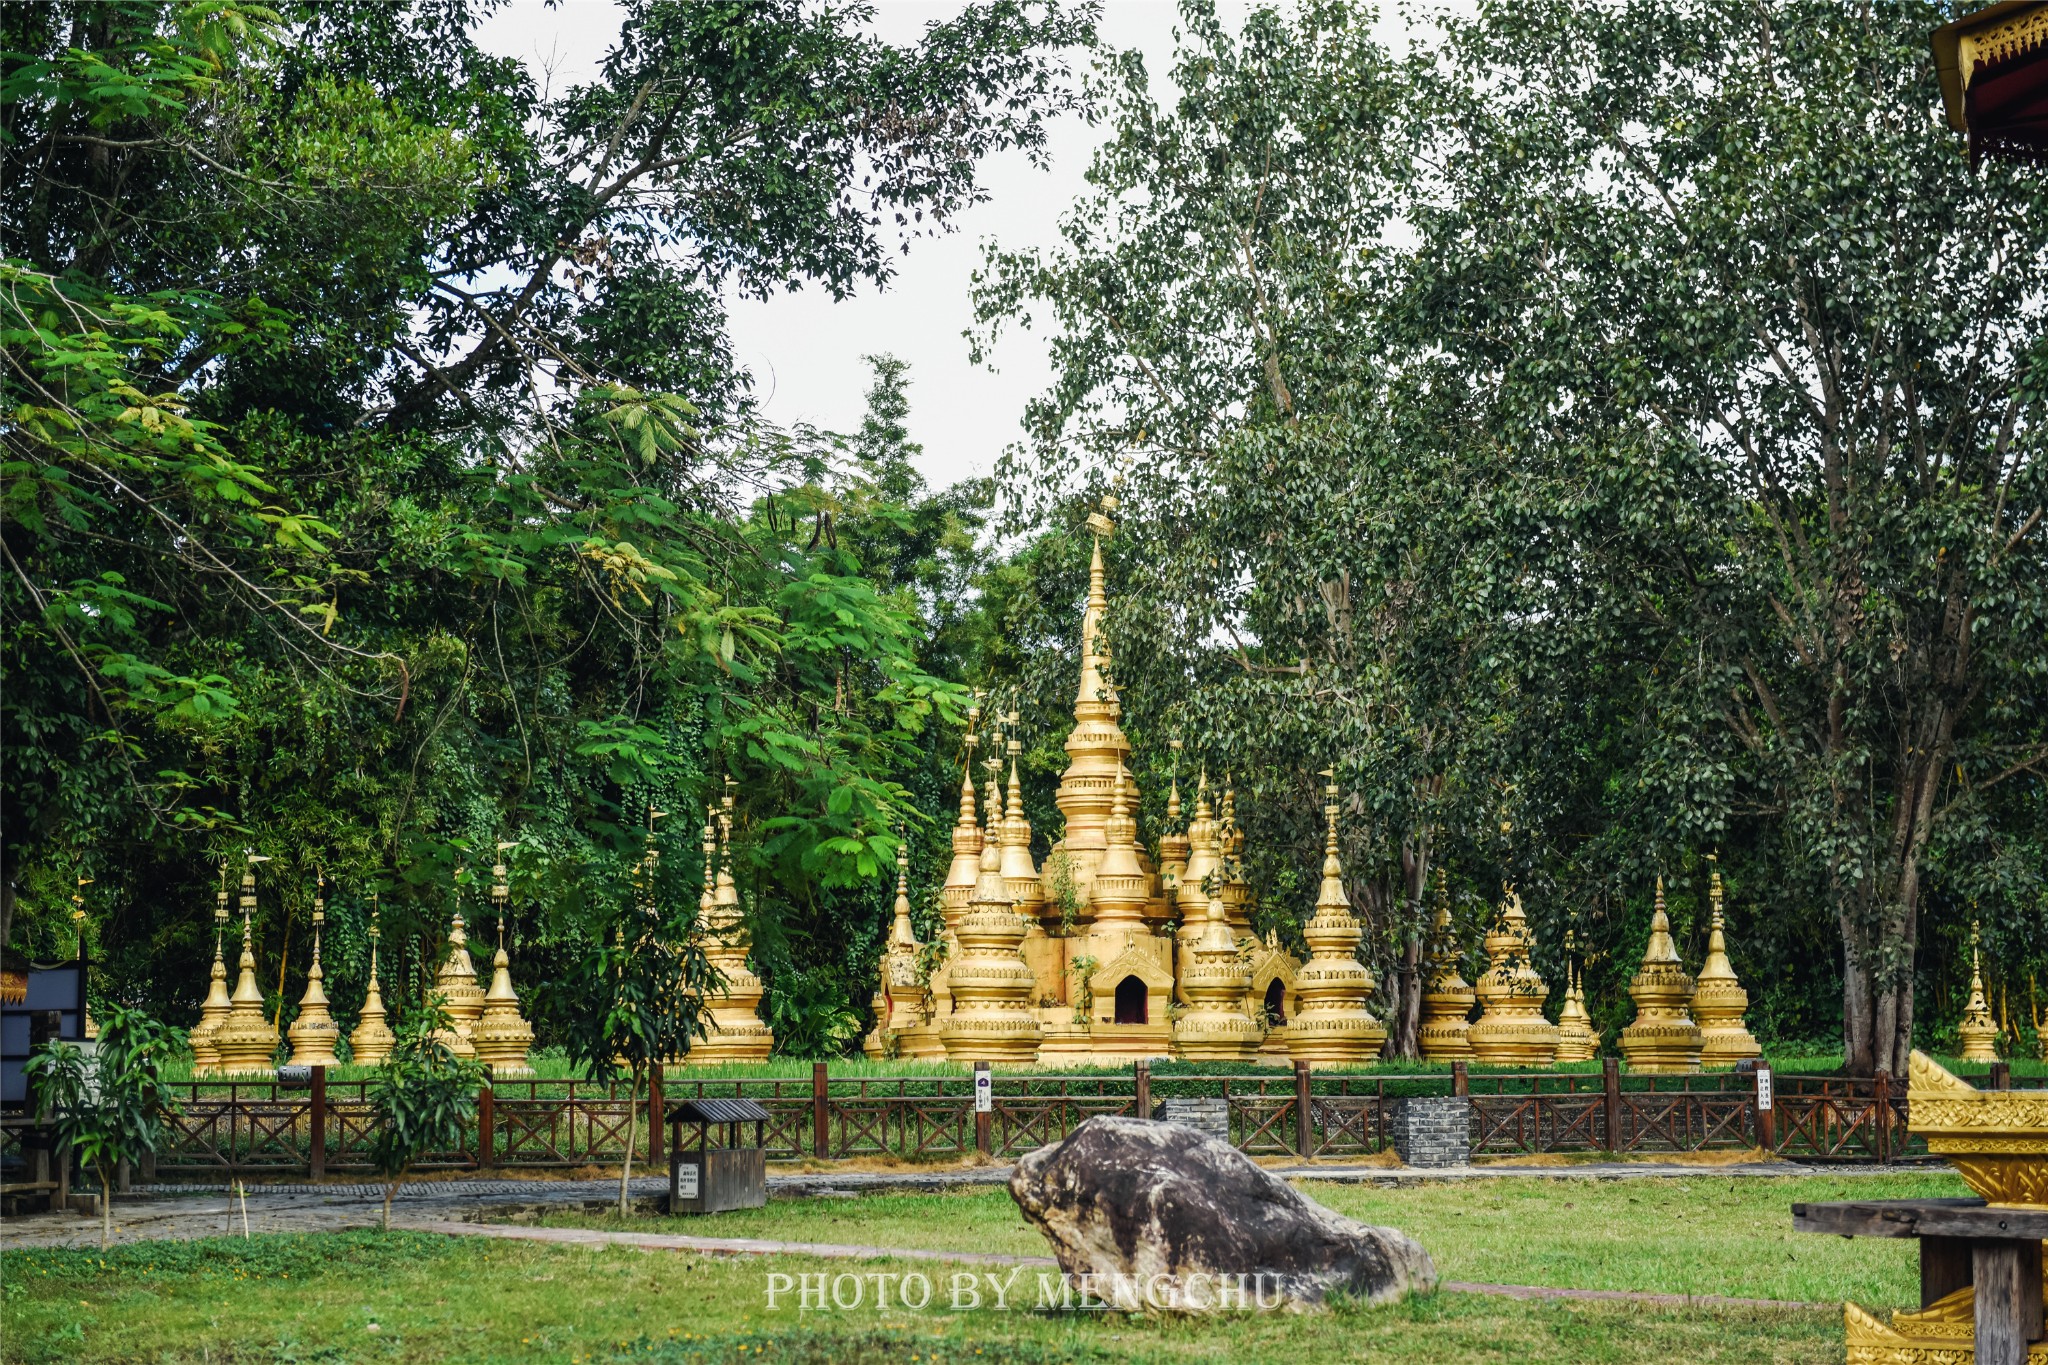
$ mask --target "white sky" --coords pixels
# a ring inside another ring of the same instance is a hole
[[[1041,335],[1007,328],[988,369],[970,364],[964,333],[971,323],[970,277],[991,237],[1010,249],[1055,243],[1059,216],[1085,189],[1083,174],[1102,133],[1069,116],[1050,130],[1050,170],[1035,170],[1021,153],[992,157],[981,166],[988,201],[959,216],[952,235],[915,242],[886,293],[870,290],[840,303],[816,288],[762,302],[729,300],[735,357],[753,372],[766,416],[782,424],[808,422],[833,431],[858,427],[870,378],[863,355],[890,352],[910,364],[910,436],[924,446],[922,471],[935,487],[990,470],[1004,447],[1018,438],[1024,406],[1051,379]],[[619,10],[608,0],[568,0],[555,10],[535,0],[514,0],[482,25],[478,42],[489,51],[521,58],[539,73],[550,67],[558,85],[589,81],[617,31]],[[1178,14],[1173,0],[1108,0],[1100,32],[1110,45],[1141,50],[1156,87],[1170,66]],[[891,42],[913,42],[926,24],[958,10],[955,0],[879,0],[876,30]],[[1217,10],[1226,27],[1237,28],[1248,4],[1221,0]]]

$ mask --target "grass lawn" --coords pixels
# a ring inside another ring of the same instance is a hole
[[[896,1264],[931,1275],[938,1286],[929,1309],[798,1313],[789,1296],[771,1313],[764,1294],[770,1271],[848,1276],[887,1268],[879,1263],[742,1260],[364,1232],[132,1245],[108,1252],[34,1251],[0,1255],[0,1357],[23,1364],[132,1361],[163,1365],[343,1365],[356,1362],[562,1362],[579,1365],[632,1361],[690,1365],[760,1360],[810,1365],[1101,1363],[1411,1361],[1421,1365],[1662,1362],[1714,1365],[1840,1360],[1840,1320],[1831,1312],[1665,1311],[1610,1304],[1526,1304],[1493,1297],[1441,1294],[1386,1309],[1343,1308],[1324,1316],[1265,1315],[1202,1323],[1152,1322],[1106,1315],[947,1310],[945,1267]],[[1033,1298],[1035,1272],[1025,1271],[1012,1292]]]
[[[1309,1196],[1347,1215],[1407,1231],[1429,1249],[1444,1279],[1558,1287],[1829,1302],[1851,1297],[1867,1307],[1917,1307],[1917,1261],[1912,1246],[1882,1239],[1825,1238],[1792,1231],[1789,1209],[1794,1202],[1849,1198],[1900,1198],[1968,1195],[1960,1179],[1942,1171],[1924,1176],[1773,1179],[1724,1178],[1617,1180],[1512,1178],[1385,1188],[1302,1181]],[[633,1218],[623,1224],[614,1216],[559,1215],[547,1224],[941,1250],[1047,1254],[1043,1237],[1024,1223],[1007,1192],[998,1187],[941,1194],[774,1201],[764,1209],[734,1211],[711,1218]]]

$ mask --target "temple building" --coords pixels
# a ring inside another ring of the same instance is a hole
[[[950,866],[941,891],[945,952],[920,991],[914,968],[922,952],[905,913],[898,913],[880,969],[878,1025],[865,1042],[867,1054],[1031,1063],[1114,1062],[1188,1054],[1283,1060],[1289,1055],[1287,1022],[1297,1014],[1296,979],[1302,964],[1274,940],[1259,941],[1250,928],[1251,889],[1243,874],[1244,837],[1227,780],[1216,807],[1206,775],[1196,787],[1194,816],[1184,827],[1159,831],[1157,864],[1139,832],[1140,800],[1102,624],[1107,614],[1103,543],[1112,533],[1113,498],[1088,523],[1094,533],[1072,728],[1064,744],[1069,760],[1054,799],[1065,825],[1041,866],[1034,858],[1019,769],[1016,713],[994,716],[984,738],[980,705],[971,710]],[[1347,981],[1330,1003],[1335,1013],[1359,1012],[1358,1026],[1318,1017],[1328,1036],[1377,1043],[1385,1034]],[[1166,809],[1168,825],[1179,826],[1182,806],[1177,779]],[[985,786],[976,794],[976,756],[986,743]],[[1338,944],[1344,917],[1320,906]],[[1176,1028],[1174,1014],[1198,1023]]]

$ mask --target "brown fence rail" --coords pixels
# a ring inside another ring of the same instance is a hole
[[[995,1078],[991,1111],[977,1114],[972,1077],[834,1078],[821,1063],[807,1079],[653,1078],[633,1097],[623,1084],[572,1080],[500,1080],[480,1091],[475,1125],[458,1150],[436,1154],[422,1165],[446,1169],[555,1168],[614,1165],[624,1156],[630,1116],[636,1163],[663,1160],[662,1106],[690,1097],[745,1096],[769,1111],[762,1139],[770,1159],[945,1159],[976,1151],[1012,1158],[1058,1140],[1096,1114],[1149,1115],[1161,1098],[1223,1099],[1231,1142],[1248,1154],[1338,1159],[1386,1152],[1396,1104],[1409,1096],[1469,1096],[1471,1153],[1476,1157],[1569,1153],[1636,1154],[1761,1149],[1795,1160],[1882,1163],[1925,1156],[1924,1143],[1908,1135],[1905,1087],[1890,1080],[1776,1074],[1772,1109],[1758,1110],[1755,1076],[1730,1073],[1673,1077],[1624,1076],[1611,1058],[1599,1073],[1470,1075],[1462,1064],[1447,1074],[1340,1076],[1296,1070],[1238,1075],[1159,1073],[1141,1061],[1121,1075],[1006,1074]],[[193,1081],[173,1086],[178,1108],[153,1171],[158,1180],[367,1172],[377,1129],[365,1082],[330,1082],[316,1069],[310,1086],[267,1081]],[[18,1163],[18,1136],[10,1131],[0,1139]],[[2013,1083],[2000,1067],[1992,1084]]]

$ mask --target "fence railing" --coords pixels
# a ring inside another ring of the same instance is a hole
[[[1018,1073],[995,1076],[989,1112],[976,1113],[972,1077],[835,1078],[824,1063],[800,1079],[666,1077],[657,1070],[636,1095],[619,1083],[534,1079],[494,1081],[479,1093],[475,1124],[457,1150],[434,1154],[420,1165],[445,1169],[564,1168],[614,1166],[624,1157],[629,1126],[638,1164],[664,1160],[664,1106],[689,1097],[741,1096],[758,1101],[770,1115],[761,1135],[770,1159],[942,1159],[979,1151],[1010,1158],[1059,1140],[1095,1114],[1151,1115],[1157,1100],[1181,1097],[1225,1100],[1230,1142],[1250,1155],[1319,1158],[1365,1157],[1388,1150],[1394,1107],[1406,1097],[1468,1096],[1474,1157],[1575,1153],[1612,1155],[1758,1149],[1797,1160],[1884,1163],[1925,1154],[1924,1144],[1908,1135],[1905,1086],[1890,1079],[1775,1074],[1770,1108],[1759,1108],[1755,1075],[1728,1073],[1671,1077],[1625,1076],[1611,1058],[1599,1073],[1471,1075],[1461,1063],[1447,1073],[1357,1076],[1295,1071],[1240,1075],[1154,1074],[1144,1061],[1124,1073],[1081,1075]],[[152,1165],[157,1180],[367,1172],[377,1126],[364,1081],[332,1082],[316,1067],[310,1085],[248,1080],[179,1082],[167,1143]],[[1993,1085],[2012,1083],[1999,1067]]]

